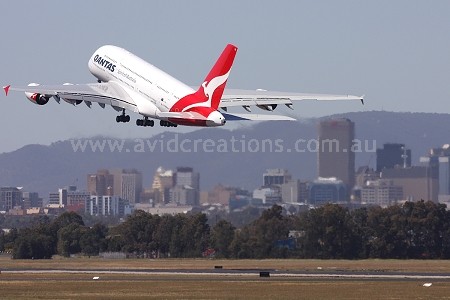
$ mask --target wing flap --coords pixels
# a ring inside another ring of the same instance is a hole
[[[292,104],[292,101],[312,100],[319,101],[333,101],[356,100],[363,102],[363,96],[343,95],[321,94],[295,93],[260,90],[251,90],[229,89],[224,92],[221,102],[221,107],[252,105],[288,104]]]

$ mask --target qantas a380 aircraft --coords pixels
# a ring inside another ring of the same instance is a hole
[[[140,126],[154,126],[154,119],[160,119],[160,125],[168,127],[180,125],[214,127],[223,125],[229,120],[295,120],[286,116],[267,114],[232,114],[226,113],[228,107],[241,106],[250,113],[250,106],[255,106],[267,111],[272,111],[279,105],[284,104],[292,109],[292,101],[299,100],[359,100],[363,103],[363,98],[349,95],[333,95],[272,92],[264,90],[251,91],[247,90],[225,90],[226,85],[237,50],[236,46],[228,44],[203,82],[196,90],[174,78],[161,70],[124,49],[110,45],[102,46],[93,54],[88,63],[89,70],[97,79],[97,83],[85,84],[41,85],[33,83],[23,87],[9,85],[4,87],[6,95],[11,91],[22,91],[30,101],[38,105],[46,105],[52,96],[59,104],[61,99],[75,106],[83,102],[89,107],[96,101],[103,109],[105,105],[109,105],[122,114],[116,117],[117,122],[129,122],[131,117],[124,112],[128,110],[142,115],[142,119],[137,119],[136,124]],[[219,112],[220,107],[224,112]]]

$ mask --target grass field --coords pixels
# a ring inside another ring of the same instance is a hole
[[[91,258],[56,258],[49,260],[13,260],[6,256],[0,257],[0,270],[11,269],[106,269],[110,270],[121,269],[210,269],[217,265],[223,266],[224,269],[271,269],[291,271],[297,271],[316,270],[320,268],[325,271],[341,270],[352,271],[378,271],[409,272],[442,273],[450,273],[450,260],[380,260],[376,259],[368,260],[313,260],[291,259],[241,260],[196,259],[104,259],[95,257]]]
[[[445,273],[450,273],[450,261],[427,261],[367,260],[362,261],[318,260],[205,260],[199,259],[137,260],[109,260],[94,258],[51,259],[46,261],[30,260],[13,260],[3,257],[0,261],[0,270],[16,269],[93,269],[91,274],[52,273],[38,274],[3,272],[0,276],[0,299],[146,299],[150,298],[165,299],[450,299],[450,282],[436,281],[428,288],[422,286],[424,282],[419,280],[401,280],[397,281],[332,279],[327,280],[296,278],[282,278],[278,277],[262,278],[255,276],[218,276],[164,275],[141,274],[137,275],[107,274],[95,274],[95,269],[210,269],[219,264],[225,269],[257,269],[300,270],[316,270],[320,267],[324,270],[338,270],[359,271],[363,270],[382,271]],[[93,280],[93,276],[100,276],[100,280]]]
[[[162,276],[104,275],[98,280],[92,280],[92,274],[2,274],[0,281],[0,299],[72,299],[76,298],[91,299],[135,299],[142,298],[185,299],[434,299],[450,299],[450,288],[448,282],[435,282],[430,288],[422,287],[422,282],[410,281],[354,281],[340,280],[326,281],[291,279],[253,278],[246,277],[235,279],[222,277],[218,278],[196,277],[182,275],[178,276],[166,275]]]

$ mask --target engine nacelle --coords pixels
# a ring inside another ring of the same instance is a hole
[[[47,104],[50,98],[38,93],[35,93],[25,92],[25,94],[28,100],[29,100],[33,103],[39,105],[43,105]]]
[[[257,107],[264,110],[271,111],[275,110],[275,109],[277,106],[277,104],[272,104],[270,105],[257,105]]]
[[[25,92],[25,94],[28,100],[29,100],[33,103],[39,105],[43,105],[47,104],[50,98],[51,97],[45,97],[47,96],[37,93]],[[35,83],[31,83],[27,86],[39,86],[39,84]]]

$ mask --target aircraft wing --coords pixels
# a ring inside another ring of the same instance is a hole
[[[71,104],[79,104],[84,101],[90,108],[92,102],[100,103],[99,104],[102,108],[106,105],[110,105],[115,109],[119,111],[123,109],[139,112],[135,103],[126,90],[120,85],[114,82],[108,82],[106,83],[80,84],[48,85],[26,86],[10,86],[4,87],[6,94],[9,91],[19,91],[33,93],[38,93],[50,97],[54,97],[57,102],[59,103],[61,99]]]
[[[284,104],[290,107],[293,103],[293,101],[310,100],[324,101],[355,100],[359,100],[364,104],[364,96],[342,95],[318,94],[295,93],[258,90],[226,89],[222,97],[220,107],[244,106],[267,105],[273,105]]]

